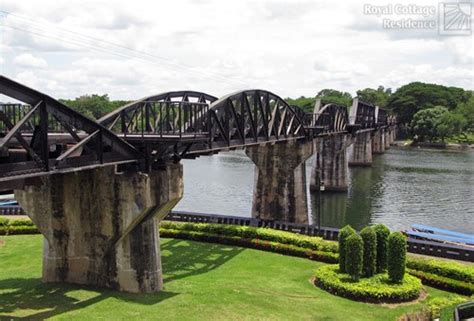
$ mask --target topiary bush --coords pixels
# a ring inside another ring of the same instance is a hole
[[[346,250],[345,257],[346,257],[345,266],[346,271],[351,277],[352,281],[358,281],[362,273],[363,257],[363,241],[360,235],[354,234],[348,237],[345,241],[345,252]]]
[[[376,234],[377,240],[377,247],[376,268],[376,272],[379,273],[385,272],[387,268],[387,260],[388,242],[388,238],[390,234],[390,230],[386,226],[382,224],[378,224],[373,227]]]
[[[350,236],[356,234],[356,231],[349,225],[347,225],[340,229],[338,237],[339,247],[339,268],[342,273],[346,273],[346,239]]]
[[[370,278],[364,278],[356,283],[352,282],[350,277],[346,274],[338,273],[338,265],[324,265],[315,270],[315,284],[321,288],[333,294],[355,300],[359,301],[379,303],[385,302],[390,303],[411,301],[418,298],[422,289],[421,281],[417,278],[408,274],[401,284],[394,284],[390,282],[386,273],[382,274],[377,274]]]
[[[388,261],[388,273],[390,281],[394,283],[402,283],[405,272],[406,258],[407,244],[405,236],[399,232],[395,232],[389,235],[388,242],[388,253],[387,251],[388,258],[387,263]]]
[[[369,277],[373,276],[376,272],[377,245],[377,237],[374,229],[368,226],[363,229],[360,233],[360,235],[363,241],[363,274],[365,277]]]

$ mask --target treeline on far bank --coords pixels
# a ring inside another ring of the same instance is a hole
[[[358,90],[356,94],[360,100],[387,109],[391,114],[396,116],[401,126],[401,134],[406,137],[413,137],[415,141],[443,142],[449,141],[474,143],[474,91],[456,87],[448,87],[440,85],[417,82],[413,82],[398,88],[395,92],[390,88],[379,87],[375,89],[369,88]],[[78,97],[74,99],[61,100],[63,103],[89,117],[97,119],[106,114],[127,103],[129,101],[117,100],[110,100],[107,94],[103,95],[92,94]],[[285,98],[289,104],[298,106],[307,112],[313,112],[316,97],[321,98],[322,103],[334,103],[345,106],[351,106],[353,97],[350,93],[331,89],[323,89],[313,97]]]
[[[387,109],[391,114],[396,116],[401,128],[401,135],[419,142],[425,141],[430,142],[451,142],[474,143],[474,91],[456,87],[448,87],[441,85],[418,82],[413,82],[398,88],[394,93],[391,89],[380,86],[376,89],[368,88],[357,91],[357,96],[362,101]],[[350,107],[353,98],[350,93],[331,89],[323,89],[314,97],[300,97],[296,99],[288,98],[286,99],[289,104],[298,106],[309,112],[313,110],[316,98],[321,98],[322,104],[329,103],[334,103]]]

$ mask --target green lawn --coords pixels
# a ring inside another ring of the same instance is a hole
[[[322,264],[309,260],[243,248],[169,239],[162,239],[162,248],[165,291],[154,295],[129,294],[112,291],[86,289],[82,287],[57,284],[42,284],[40,279],[41,273],[42,239],[41,235],[21,235],[17,236],[0,237],[5,243],[0,246],[0,320],[7,320],[25,317],[29,319],[43,319],[48,318],[68,320],[219,320],[393,320],[402,313],[418,308],[421,304],[410,304],[394,308],[356,302],[331,295],[313,286],[309,281],[315,268]],[[445,296],[446,292],[428,288],[429,296]]]

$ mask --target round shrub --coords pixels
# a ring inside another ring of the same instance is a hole
[[[420,280],[414,276],[408,275],[404,278],[403,282],[399,284],[394,284],[390,282],[386,273],[382,274],[377,274],[370,278],[364,278],[355,284],[347,274],[338,273],[338,265],[324,265],[315,271],[315,284],[319,287],[333,294],[355,300],[359,301],[379,303],[393,303],[410,301],[418,298],[422,289],[422,285]]]
[[[369,227],[365,227],[360,233],[360,235],[363,241],[363,274],[365,277],[369,277],[373,276],[376,272],[377,243],[377,239],[376,234],[373,228]]]
[[[346,264],[346,239],[350,236],[356,234],[356,231],[349,225],[347,225],[340,229],[338,237],[339,247],[339,267],[341,272],[345,273],[346,271],[345,262]]]
[[[376,272],[379,273],[386,271],[387,267],[387,260],[388,242],[388,238],[390,234],[390,230],[386,226],[382,224],[378,224],[373,227],[377,237],[377,249],[376,268]]]
[[[405,272],[406,258],[407,244],[405,236],[399,232],[395,232],[389,235],[388,242],[388,271],[389,279],[394,283],[399,283],[403,280]]]
[[[361,237],[357,234],[353,234],[346,239],[345,249],[346,253],[346,260],[345,265],[346,271],[350,276],[353,281],[358,281],[360,277],[362,272],[363,256],[363,241]]]

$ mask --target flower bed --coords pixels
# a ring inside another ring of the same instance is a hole
[[[340,273],[337,265],[326,265],[317,269],[315,273],[315,284],[319,287],[333,294],[358,301],[378,303],[394,303],[411,301],[417,299],[420,295],[422,288],[421,281],[416,277],[409,275],[405,275],[403,282],[399,284],[394,284],[389,281],[387,274],[377,274],[369,278],[362,278],[357,282],[353,282],[348,274]]]

